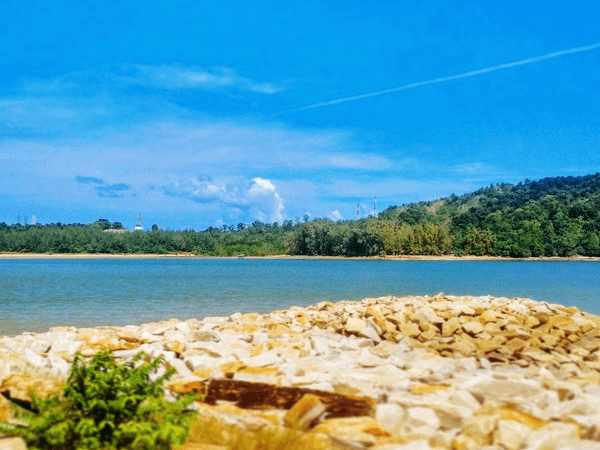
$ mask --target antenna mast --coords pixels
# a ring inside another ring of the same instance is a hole
[[[377,211],[377,206],[376,195],[374,195],[373,202],[373,215],[376,219],[378,214]]]

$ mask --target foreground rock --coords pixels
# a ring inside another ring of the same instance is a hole
[[[443,296],[434,297],[370,298],[357,302],[324,302],[305,308],[296,307],[267,314],[243,314],[184,321],[174,320],[128,327],[54,328],[42,334],[27,333],[13,338],[0,338],[0,391],[9,397],[28,401],[31,389],[42,395],[58,392],[67,375],[76,350],[90,356],[102,348],[110,348],[119,360],[127,360],[140,351],[164,358],[164,366],[178,369],[167,390],[174,392],[196,391],[207,395],[205,403],[196,403],[201,418],[193,424],[186,449],[258,448],[259,443],[285,444],[285,448],[418,449],[529,449],[600,449],[600,318],[569,307],[524,299]]]

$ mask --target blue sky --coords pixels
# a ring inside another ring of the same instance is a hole
[[[469,192],[488,184],[563,175],[583,175],[600,171],[600,32],[597,25],[600,9],[598,2],[352,1],[253,2],[113,1],[7,1],[0,16],[0,222],[88,222],[103,217],[132,228],[140,212],[147,228],[155,222],[165,229],[197,229],[242,222],[291,220],[304,216],[355,219],[357,202],[362,216],[371,213],[376,195],[379,212],[389,206]]]

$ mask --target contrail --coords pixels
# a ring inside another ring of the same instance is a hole
[[[600,48],[600,43],[590,45],[546,54],[521,60],[454,75],[432,79],[430,80],[411,83],[403,86],[362,94],[353,96],[345,97],[329,101],[320,102],[284,112],[279,114],[292,113],[310,109],[334,105],[341,103],[363,99],[392,93],[423,86],[433,84],[454,80],[475,76],[498,70],[505,69],[528,64],[569,54],[588,51]]]

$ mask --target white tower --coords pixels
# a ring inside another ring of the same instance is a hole
[[[143,220],[141,212],[138,216],[137,222],[134,228],[135,231],[143,231]]]

